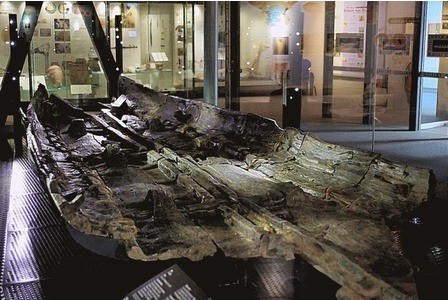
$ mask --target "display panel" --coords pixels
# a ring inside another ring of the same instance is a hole
[[[123,19],[123,71],[125,76],[155,90],[171,92],[178,91],[186,91],[194,89],[196,81],[203,82],[203,20],[204,16],[203,4],[183,2],[140,2],[134,3],[112,2],[107,4],[111,20],[117,15],[121,15]],[[112,49],[115,49],[115,25],[111,22],[110,36]]]
[[[82,15],[92,13],[83,10],[73,2],[44,1],[31,44],[30,56],[32,64],[30,69],[33,75],[33,88],[36,89],[39,83],[43,84],[50,92],[67,99],[78,100],[100,98],[108,98],[108,84],[98,54],[86,28]],[[96,2],[97,8],[103,4]]]

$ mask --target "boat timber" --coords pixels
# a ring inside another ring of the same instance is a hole
[[[157,92],[124,77],[119,78],[120,96],[98,112],[86,112],[67,101],[47,92],[43,86],[39,86],[27,110],[27,139],[30,152],[49,193],[71,229],[94,240],[113,242],[124,250],[126,259],[148,261],[186,258],[195,261],[221,253],[228,257],[244,259],[259,257],[293,259],[297,254],[341,286],[336,296],[341,299],[417,299],[411,264],[403,255],[394,239],[394,231],[405,215],[427,200],[433,188],[431,170],[409,166],[384,159],[380,154],[325,142],[314,135],[295,128],[281,128],[272,120],[258,115],[227,110],[196,100],[186,99]]]

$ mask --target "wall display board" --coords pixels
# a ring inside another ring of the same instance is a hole
[[[362,33],[337,33],[336,36],[336,44],[335,48],[336,52],[349,53],[359,53],[361,56],[364,50],[364,34]]]
[[[346,1],[336,6],[335,14],[340,17],[335,19],[334,63],[336,75],[356,78],[363,77],[365,42],[365,36],[367,12],[367,2],[359,1]]]
[[[378,35],[378,39],[377,39],[379,54],[384,55],[394,54],[405,55],[409,55],[410,51],[411,41],[411,36],[403,33],[397,33],[391,34],[383,33]]]

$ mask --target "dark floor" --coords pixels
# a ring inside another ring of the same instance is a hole
[[[146,281],[176,263],[211,299],[334,299],[339,286],[320,273],[299,257],[292,261],[261,259],[238,260],[226,258],[220,255],[197,262],[180,259],[161,262],[140,262],[112,259],[98,255],[84,248],[73,239],[63,219],[41,185],[33,166],[24,154],[9,158],[8,144],[4,142],[0,151],[3,156],[0,161],[0,252],[2,260],[1,287],[1,299],[120,299]],[[446,258],[447,241],[444,237],[446,228],[446,195],[443,191],[444,182],[439,182],[438,194],[435,199],[411,215],[403,226],[399,241],[406,255],[415,266],[415,275],[420,299],[439,299],[439,293],[443,293],[445,289],[448,262]],[[446,159],[447,153],[442,153]]]

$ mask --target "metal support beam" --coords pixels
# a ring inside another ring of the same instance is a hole
[[[423,32],[427,29],[422,27],[425,22],[422,21],[422,15],[427,16],[426,10],[427,4],[426,2],[421,2],[417,1],[415,4],[415,14],[414,23],[413,44],[412,54],[411,73],[411,89],[409,99],[410,104],[409,125],[409,130],[412,131],[421,130],[421,101],[422,100],[418,101],[419,89],[419,75],[420,65],[423,60],[423,56],[426,54],[422,52],[421,38],[424,33]]]
[[[21,99],[20,90],[20,81],[21,67],[17,66],[20,69],[11,69],[11,81],[9,85],[10,90],[8,94],[12,101],[13,129],[14,127],[14,141],[15,147],[21,154],[22,150],[22,141],[21,141],[23,133],[21,129],[20,113],[19,112]],[[20,32],[17,26],[17,14],[10,14],[9,17],[10,49],[10,60],[16,60],[16,46],[19,45],[19,35],[16,33]],[[29,43],[28,45],[28,52],[29,50]],[[23,62],[22,65],[23,68]]]
[[[204,5],[205,10],[204,25],[204,49],[206,49],[204,56],[204,101],[211,104],[216,105],[218,104],[218,65],[218,3],[215,1],[206,1]]]
[[[21,103],[20,86],[20,77],[26,58],[29,53],[31,41],[33,36],[42,4],[42,0],[38,2],[27,2],[20,23],[17,22],[17,15],[13,14],[9,14],[10,51],[10,55],[0,92],[0,101],[2,105],[0,112],[0,127],[4,127],[8,115],[13,115],[13,132],[15,148],[16,153],[19,154],[23,151],[22,146],[23,129],[21,123],[20,107]]]
[[[116,62],[120,75],[123,71],[123,48],[122,27],[122,19],[121,15],[115,15],[115,35],[116,57]]]
[[[240,1],[229,1],[225,3],[226,11],[226,20],[225,24],[226,36],[226,71],[225,75],[226,91],[225,107],[235,111],[240,111],[240,100],[239,96],[240,82],[240,75],[241,71],[240,64]]]
[[[322,118],[332,118],[332,106],[333,84],[333,56],[327,54],[333,53],[334,49],[334,32],[335,6],[335,2],[331,1],[325,3],[325,19],[324,42],[324,63],[323,86]]]
[[[17,15],[10,15],[9,19],[10,31],[10,56],[3,79],[0,92],[0,101],[2,108],[0,111],[0,127],[6,124],[7,115],[13,114],[17,111],[20,105],[20,88],[19,81],[21,72],[27,56],[29,52],[31,40],[35,29],[42,4],[42,1],[36,1],[34,2],[27,2],[19,26],[17,23]]]
[[[371,124],[375,125],[375,88],[376,81],[375,79],[377,67],[376,58],[376,39],[378,24],[378,1],[369,1],[367,4],[367,16],[366,37],[365,56],[364,79],[363,108],[363,117],[362,124]]]
[[[100,21],[95,9],[92,1],[78,1],[76,2],[80,10],[88,32],[97,51],[104,70],[109,83],[109,96],[118,97],[118,80],[121,73],[109,46],[108,40],[101,26]]]

